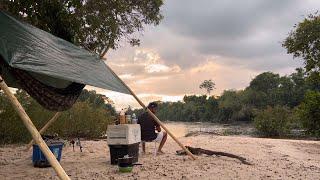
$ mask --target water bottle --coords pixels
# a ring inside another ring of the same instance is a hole
[[[132,118],[132,124],[137,124],[137,119],[135,113],[133,113]]]

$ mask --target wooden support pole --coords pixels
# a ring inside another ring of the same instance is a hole
[[[52,124],[56,121],[61,114],[61,112],[57,112],[47,123],[43,126],[39,132],[41,134],[43,134],[51,125]],[[26,149],[27,151],[30,150],[30,149],[32,146],[34,142],[33,138],[28,144]]]
[[[10,90],[6,84],[3,80],[1,76],[0,77],[0,87],[4,92],[7,96],[14,108],[17,112],[22,120],[24,124],[32,136],[34,140],[40,148],[49,162],[61,180],[70,180],[69,176],[66,173],[56,158],[50,150],[47,145],[42,138],[40,134],[23,108],[17,99]]]
[[[166,127],[147,107],[144,104],[135,94],[120,78],[107,64],[107,66],[113,74],[128,90],[131,94],[143,108],[147,110],[147,111],[160,126],[167,132],[180,147],[194,160],[197,158],[180,142]],[[102,56],[101,58],[103,58]]]

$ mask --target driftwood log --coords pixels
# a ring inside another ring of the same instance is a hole
[[[230,153],[215,151],[208,150],[200,148],[195,148],[188,146],[185,147],[192,153],[192,154],[197,155],[205,154],[210,156],[214,155],[219,156],[224,156],[237,159],[243,163],[244,164],[249,165],[253,165],[247,161],[246,158],[236,155]],[[179,155],[186,155],[186,152],[182,150],[179,150],[175,152]]]

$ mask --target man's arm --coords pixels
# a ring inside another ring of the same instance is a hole
[[[142,118],[142,114],[138,116],[137,120],[137,124],[141,124]]]

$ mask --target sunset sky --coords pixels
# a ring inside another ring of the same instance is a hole
[[[225,89],[241,89],[247,86],[252,78],[264,71],[271,71],[282,75],[289,74],[297,67],[302,66],[300,59],[293,59],[291,55],[287,55],[285,49],[281,47],[281,43],[292,29],[293,25],[303,20],[305,16],[316,11],[320,6],[320,1],[314,0],[244,0],[238,1],[226,0],[222,1],[206,0],[195,1],[183,0],[166,0],[161,12],[164,17],[159,26],[146,26],[145,31],[137,35],[141,40],[141,45],[136,48],[124,43],[121,47],[107,54],[107,63],[132,89],[146,103],[154,100],[171,101],[179,101],[186,94],[205,94],[204,90],[199,90],[199,84],[206,79],[211,79],[217,84],[213,94],[218,95]],[[134,107],[139,107],[131,96],[100,89],[95,89],[100,93],[104,94],[112,99],[118,109],[130,105]]]

